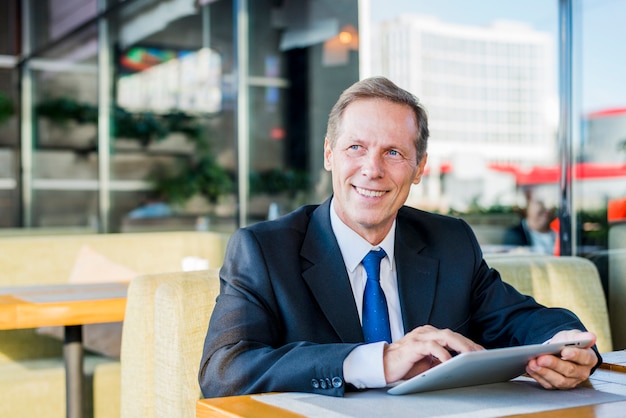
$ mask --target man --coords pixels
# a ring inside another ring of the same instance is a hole
[[[549,227],[554,218],[554,211],[545,206],[544,202],[535,198],[530,198],[527,205],[525,218],[518,224],[508,229],[504,236],[503,243],[506,245],[522,247],[528,247],[530,251],[538,253],[551,254],[555,253],[556,233]]]
[[[595,338],[570,311],[545,308],[502,282],[498,273],[487,266],[471,228],[461,220],[403,207],[412,184],[418,184],[426,166],[427,116],[415,97],[382,77],[361,80],[343,93],[330,113],[324,149],[324,168],[332,173],[333,197],[319,206],[306,206],[276,220],[241,229],[232,236],[221,272],[221,290],[210,322],[198,377],[205,397],[279,391],[296,391],[342,396],[345,390],[381,387],[411,377],[451,357],[451,353],[577,338]],[[564,349],[560,356],[542,356],[527,363],[527,372],[546,388],[571,388],[587,378],[600,359],[590,347]],[[371,302],[364,302],[370,281],[361,262],[370,250],[381,250],[380,281],[385,298],[384,315],[389,342],[376,338],[365,340],[369,333],[370,315]]]

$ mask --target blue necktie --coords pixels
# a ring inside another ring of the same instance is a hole
[[[373,342],[384,341],[391,342],[391,336],[387,304],[384,293],[380,285],[380,262],[386,255],[385,251],[381,249],[377,251],[372,250],[365,256],[362,262],[367,275],[367,279],[363,298],[362,325],[365,342]]]

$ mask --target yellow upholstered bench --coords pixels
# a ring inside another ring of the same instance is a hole
[[[188,231],[115,234],[82,234],[67,236],[21,236],[0,238],[0,286],[41,285],[72,282],[89,282],[107,280],[129,280],[137,275],[182,271],[184,260],[210,267],[221,267],[228,235],[209,232]],[[0,331],[0,417],[65,417],[65,383],[61,341],[31,329]],[[88,351],[85,360],[86,387],[85,392],[86,415],[101,418],[119,417],[121,369],[115,353],[111,357],[101,356],[99,351]],[[84,333],[86,348],[90,347],[89,335],[96,327],[87,326]],[[121,335],[111,342],[117,342],[117,356]]]
[[[581,257],[563,257],[536,255],[504,255],[490,254],[485,256],[489,265],[499,271],[503,280],[512,285],[522,293],[532,296],[540,303],[550,307],[561,307],[566,308],[574,312],[588,329],[597,335],[597,346],[600,352],[607,352],[612,351],[612,341],[606,300],[598,272],[594,264],[590,261]]]

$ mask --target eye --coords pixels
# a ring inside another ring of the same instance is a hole
[[[346,152],[348,156],[354,157],[358,157],[364,154],[364,152],[365,148],[361,145],[357,144],[352,144],[346,148]]]
[[[404,158],[404,155],[399,151],[395,149],[390,149],[387,153],[389,157],[395,160]]]

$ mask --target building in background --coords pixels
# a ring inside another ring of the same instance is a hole
[[[372,72],[386,75],[419,97],[428,110],[430,121],[429,167],[431,175],[422,196],[416,190],[412,198],[444,211],[449,208],[465,212],[473,203],[487,208],[494,205],[513,205],[519,202],[514,183],[491,170],[491,166],[510,165],[522,168],[555,164],[557,153],[556,139],[557,107],[555,79],[556,69],[555,48],[550,34],[538,31],[521,22],[497,21],[488,26],[473,26],[447,23],[434,17],[408,14],[378,24],[372,44]],[[446,185],[438,182],[443,168],[446,172]],[[446,199],[442,199],[444,187],[448,191]]]

